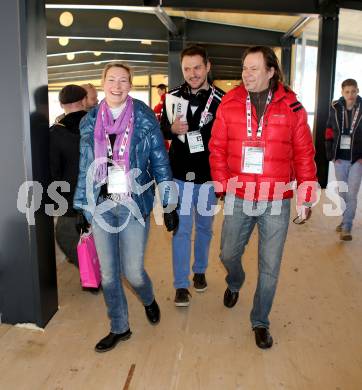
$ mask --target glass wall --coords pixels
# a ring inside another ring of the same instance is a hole
[[[362,31],[360,27],[362,20],[362,11],[350,10],[341,9],[339,17],[339,27],[335,82],[333,99],[338,99],[340,96],[342,81],[348,78],[352,78],[356,79],[361,88],[362,84]],[[307,25],[302,34],[296,41],[295,56],[295,63],[293,89],[298,94],[298,98],[307,110],[309,123],[312,130],[314,122],[315,93],[317,70],[318,40],[319,20],[316,18]]]
[[[295,45],[294,78],[292,85],[293,90],[297,93],[298,99],[303,105],[307,111],[308,115],[308,123],[313,131],[315,102],[315,92],[317,72],[317,61],[318,49],[317,45],[319,26],[319,22],[318,18],[315,18],[305,27],[301,36],[296,40]]]

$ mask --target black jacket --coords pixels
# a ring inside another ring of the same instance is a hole
[[[342,96],[340,99],[332,103],[326,128],[325,136],[326,156],[329,161],[336,159],[341,136],[343,129],[341,129],[342,125],[342,109],[345,104],[345,100]],[[362,158],[362,98],[358,95],[356,103],[356,107],[359,107],[359,113],[357,118],[355,127],[351,136],[351,164]]]
[[[167,117],[166,108],[166,104],[164,105],[160,126],[165,138],[172,140],[169,152],[169,156],[174,179],[175,178],[186,182],[186,176],[188,172],[195,172],[195,179],[190,181],[200,184],[212,180],[210,172],[208,144],[211,136],[211,131],[216,115],[216,111],[221,101],[222,96],[225,94],[221,89],[215,87],[215,93],[209,109],[209,113],[205,124],[200,130],[204,145],[205,151],[196,153],[190,153],[187,137],[183,143],[176,135],[171,132],[171,125]],[[185,83],[174,89],[169,91],[169,93],[178,97],[182,97],[187,100],[195,99],[199,104],[197,109],[193,115],[189,104],[187,113],[188,131],[194,131],[199,129],[199,124],[201,116],[211,92],[211,88],[199,91],[196,95],[192,95],[188,84]]]
[[[68,212],[64,215],[71,216],[76,214],[72,206],[73,204],[73,198],[77,182],[79,169],[79,146],[80,138],[79,125],[82,118],[88,112],[84,111],[77,111],[67,115],[57,123],[50,128],[50,166],[52,181],[65,181],[69,183],[70,187],[70,192],[62,192],[61,194],[64,196],[68,203]]]

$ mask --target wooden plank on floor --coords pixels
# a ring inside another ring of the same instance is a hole
[[[107,317],[102,295],[94,295],[80,290],[78,270],[73,266],[65,262],[58,265],[58,278],[60,298],[60,309],[42,333],[4,325],[0,325],[0,388],[10,390],[84,390],[108,390],[123,389],[128,380],[130,390],[281,390],[318,390],[323,389],[356,390],[362,387],[362,334],[359,329],[362,319],[362,210],[360,201],[353,233],[355,238],[349,243],[341,242],[334,230],[340,218],[323,216],[321,203],[314,211],[310,223],[300,226],[290,225],[278,288],[270,318],[274,345],[271,350],[263,351],[256,347],[249,320],[257,274],[257,233],[253,234],[244,256],[246,279],[237,304],[233,309],[224,308],[222,301],[225,288],[225,271],[219,261],[219,250],[222,214],[215,217],[214,235],[210,251],[210,265],[207,273],[208,291],[198,294],[191,287],[192,299],[189,308],[176,308],[173,303],[174,291],[172,284],[171,235],[162,227],[152,224],[146,256],[146,266],[154,285],[155,294],[161,309],[161,323],[153,327],[147,322],[142,304],[130,290],[126,288],[129,306],[130,325],[133,332],[131,339],[104,354],[94,353],[94,345],[109,332]]]

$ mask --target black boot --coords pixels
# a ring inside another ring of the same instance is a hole
[[[111,332],[105,337],[98,342],[95,347],[95,351],[98,352],[106,352],[114,348],[119,342],[124,341],[130,338],[132,333],[129,328],[128,330],[120,334],[113,333]]]
[[[155,298],[151,304],[152,305],[145,306],[145,311],[147,318],[152,325],[155,325],[159,323],[160,319],[160,310]]]
[[[273,344],[273,339],[267,328],[261,327],[255,327],[253,330],[255,334],[255,340],[258,347],[262,349],[266,349],[270,348]]]

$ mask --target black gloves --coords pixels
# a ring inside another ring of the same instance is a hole
[[[164,213],[164,220],[167,231],[174,231],[175,234],[179,224],[179,217],[176,211],[177,210],[174,210],[168,213]]]
[[[84,213],[77,213],[76,218],[76,229],[79,234],[83,233],[87,233],[90,227],[90,225],[83,214]]]

